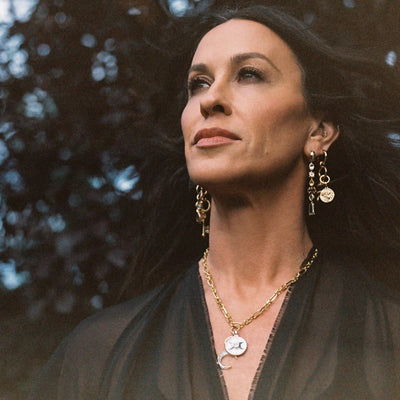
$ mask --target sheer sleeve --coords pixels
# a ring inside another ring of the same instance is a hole
[[[30,400],[93,400],[97,399],[118,400],[197,400],[226,398],[221,371],[217,368],[211,328],[207,324],[207,309],[205,304],[197,265],[193,265],[183,277],[138,299],[108,309],[84,321],[62,343],[52,357],[38,381]],[[313,269],[299,280],[294,287],[262,367],[252,395],[252,400],[335,400],[340,399],[393,400],[398,398],[400,377],[400,295],[382,286],[368,275],[363,267],[349,260],[336,259],[322,256]]]
[[[48,362],[35,384],[29,400],[92,400],[98,398],[98,394],[104,369],[109,355],[116,342],[132,319],[136,316],[157,293],[158,289],[142,297],[107,309],[83,321],[59,346]]]

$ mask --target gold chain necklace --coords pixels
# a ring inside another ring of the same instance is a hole
[[[248,325],[260,316],[274,303],[276,299],[292,285],[303,275],[309,270],[318,255],[318,250],[316,247],[311,257],[299,270],[291,279],[278,288],[266,302],[249,317],[240,323],[241,322],[235,322],[223,303],[222,300],[217,293],[213,278],[210,271],[209,272],[207,261],[209,249],[205,250],[202,261],[203,270],[206,278],[207,283],[210,288],[220,310],[231,327],[232,336],[227,337],[225,340],[225,351],[218,355],[217,359],[217,363],[221,369],[228,369],[232,366],[227,366],[222,364],[222,358],[227,355],[231,355],[236,357],[244,354],[247,349],[247,341],[238,335],[239,330]]]

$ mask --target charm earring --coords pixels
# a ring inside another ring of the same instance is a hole
[[[309,176],[308,186],[307,190],[309,203],[308,208],[308,215],[310,216],[315,215],[315,202],[314,204],[315,197],[317,190],[315,186],[315,180],[314,182],[315,172],[315,152],[311,150],[310,157],[310,158],[308,166],[308,178]]]
[[[203,239],[209,232],[209,225],[206,225],[206,221],[207,215],[211,207],[211,202],[206,198],[207,192],[205,189],[198,185],[196,187],[196,201],[195,205],[196,215],[196,222],[202,225],[202,235]]]
[[[318,174],[319,180],[318,187],[323,189],[318,190],[318,199],[325,203],[329,203],[332,202],[335,196],[333,189],[329,188],[328,185],[330,181],[330,177],[328,176],[326,164],[327,158],[327,152],[323,150],[323,159],[319,163],[319,167]]]
[[[327,157],[327,152],[324,150],[320,160],[319,159],[318,178],[318,182],[316,185],[314,180],[315,174],[315,163],[316,159],[315,152],[311,150],[310,157],[308,168],[308,178],[309,178],[307,191],[308,195],[309,204],[308,211],[309,216],[315,215],[315,199],[316,201],[320,200],[325,203],[329,203],[332,202],[335,196],[335,192],[328,185],[330,182],[330,178],[328,174],[326,165]]]

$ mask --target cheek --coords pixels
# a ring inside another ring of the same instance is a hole
[[[273,134],[273,133],[280,134],[284,131],[289,131],[294,134],[297,131],[303,131],[304,127],[308,125],[309,121],[309,114],[302,99],[288,103],[283,100],[278,100],[272,104],[265,103],[259,107],[256,108],[257,112],[253,119],[257,127],[261,128],[264,127],[268,133]]]
[[[256,108],[257,112],[252,111],[252,117],[248,119],[251,129],[255,134],[252,140],[251,151],[262,156],[277,152],[287,151],[302,152],[303,147],[309,131],[310,123],[310,118],[303,101],[301,100],[284,104],[282,101],[277,101],[272,104],[264,104],[260,107]]]

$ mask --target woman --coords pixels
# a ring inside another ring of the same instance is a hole
[[[386,268],[397,263],[399,252],[399,150],[387,134],[399,131],[400,83],[394,72],[334,51],[311,33],[298,21],[275,8],[258,6],[223,13],[203,19],[188,74],[188,98],[181,117],[187,167],[191,180],[197,184],[196,214],[205,236],[209,230],[209,248],[198,263],[176,267],[168,256],[156,264],[150,255],[156,246],[151,241],[143,250],[133,271],[137,284],[155,285],[163,279],[168,281],[140,297],[109,309],[83,322],[61,345],[48,365],[33,395],[33,399],[255,399],[320,399],[400,399],[400,298],[376,280],[368,270],[367,260],[384,259]],[[169,254],[184,249],[185,226],[176,224],[182,235],[176,239]],[[174,276],[165,279],[166,271],[174,271]],[[147,273],[140,273],[147,259]],[[329,182],[335,172],[336,182]]]

